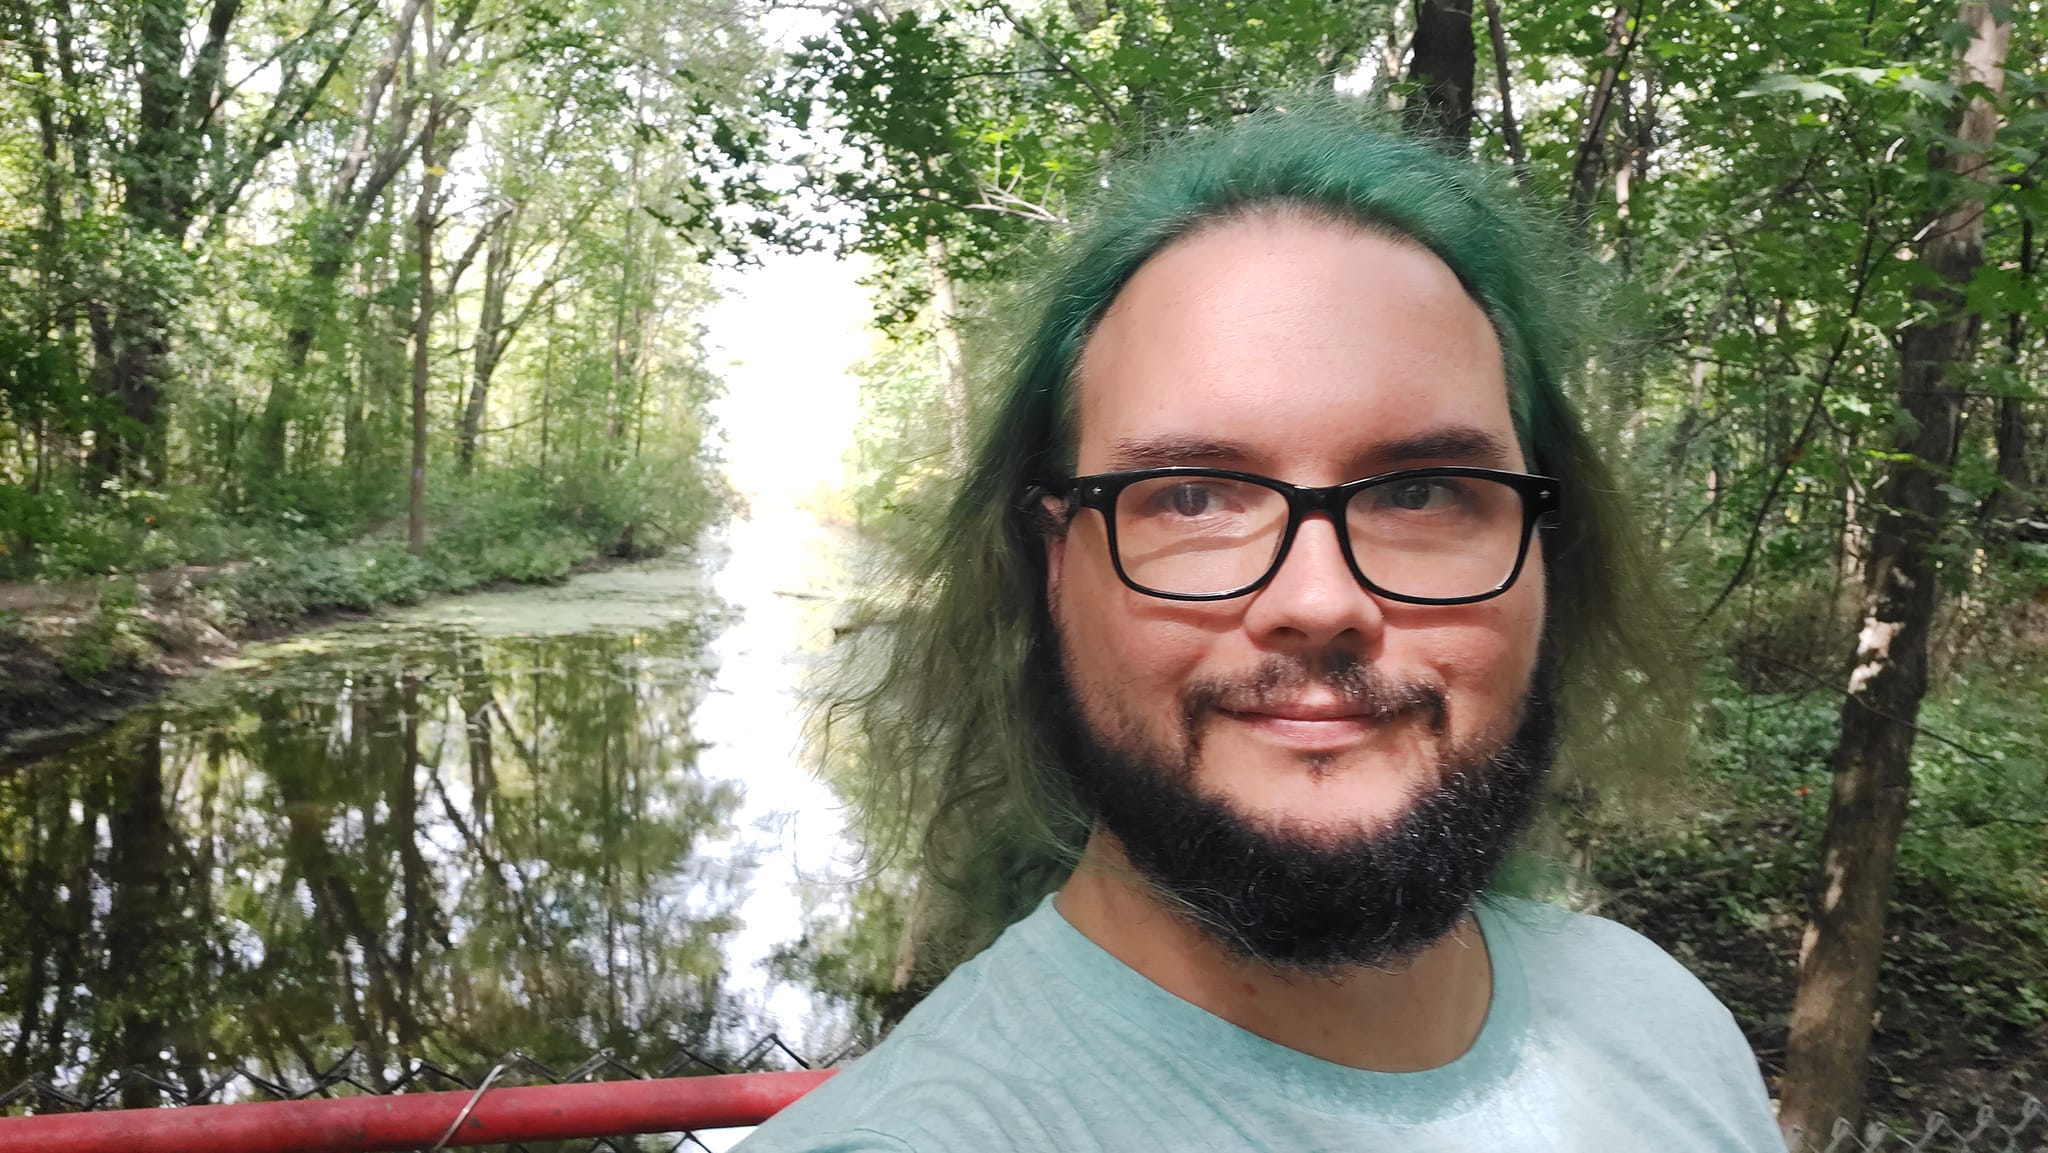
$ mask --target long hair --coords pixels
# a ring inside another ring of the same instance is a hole
[[[1622,501],[1569,396],[1587,367],[1588,265],[1494,173],[1377,126],[1373,114],[1341,100],[1325,99],[1170,139],[1112,176],[1088,221],[1065,245],[1037,285],[1034,319],[982,420],[971,459],[943,515],[929,521],[894,583],[878,589],[843,649],[820,714],[823,753],[854,802],[870,847],[884,854],[915,846],[922,879],[924,956],[940,966],[981,945],[1059,883],[1076,859],[1092,821],[1060,765],[1061,659],[1046,600],[1045,520],[1032,488],[1072,471],[1073,372],[1085,342],[1119,291],[1147,259],[1191,232],[1264,207],[1296,209],[1415,241],[1440,257],[1490,319],[1503,348],[1513,421],[1532,470],[1559,480],[1563,513],[1543,532],[1549,612],[1545,639],[1559,674],[1568,777],[1587,784],[1618,759],[1600,749],[1670,694],[1675,664],[1663,658],[1652,584]]]

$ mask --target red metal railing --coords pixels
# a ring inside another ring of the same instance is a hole
[[[190,1153],[363,1153],[734,1127],[758,1124],[832,1076],[832,1069],[620,1081],[368,1096],[0,1118],[0,1153]]]

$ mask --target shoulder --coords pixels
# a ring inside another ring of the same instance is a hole
[[[811,1131],[793,1132],[780,1127],[774,1128],[763,1127],[737,1147],[737,1153],[860,1153],[919,1153],[913,1146],[896,1137],[877,1131],[865,1129],[852,1129],[835,1132]]]
[[[1776,1148],[1775,1128],[1754,1051],[1732,1014],[1704,984],[1671,955],[1636,931],[1611,920],[1526,901],[1491,901],[1490,909],[1520,955],[1533,1027],[1550,1052],[1619,1076],[1623,1070],[1639,1092],[1669,1113],[1689,1112],[1703,1129],[1718,1127],[1728,1135],[1730,1148]]]
[[[990,990],[991,957],[986,953],[952,973],[874,1049],[760,1127],[741,1147],[742,1153],[984,1153],[991,1133],[1014,1133],[1020,1123],[1029,1125],[1029,1112],[1016,1098],[1016,1090],[1050,1076],[1002,1040],[1001,995]]]
[[[1494,902],[1495,919],[1506,928],[1520,956],[1533,1023],[1550,1034],[1625,1060],[1656,1059],[1677,1061],[1697,1069],[1725,1072],[1746,1082],[1758,1076],[1754,1051],[1732,1014],[1694,974],[1650,939],[1612,920],[1527,901]]]
[[[1571,911],[1557,906],[1520,899],[1495,899],[1488,904],[1497,921],[1512,935],[1535,997],[1593,998],[1606,1005],[1652,1000],[1662,1016],[1685,1010],[1711,1022],[1732,1021],[1722,1004],[1690,971],[1658,945],[1632,928],[1602,917]]]

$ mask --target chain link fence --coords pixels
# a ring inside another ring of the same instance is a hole
[[[1973,1124],[1960,1124],[1939,1112],[1930,1113],[1917,1131],[1908,1133],[1880,1123],[1867,1124],[1861,1132],[1845,1121],[1838,1121],[1825,1144],[1807,1140],[1803,1153],[2048,1153],[2048,1107],[2039,1099],[2029,1095],[2022,1100],[2016,1112],[2002,1117],[1991,1106],[1980,1107]]]

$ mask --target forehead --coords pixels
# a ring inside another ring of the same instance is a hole
[[[1329,483],[1427,458],[1522,468],[1509,408],[1501,348],[1492,326],[1449,268],[1420,245],[1339,223],[1264,213],[1231,220],[1177,241],[1149,260],[1122,290],[1090,337],[1077,367],[1077,467],[1083,473],[1174,463],[1235,465],[1305,483]]]

